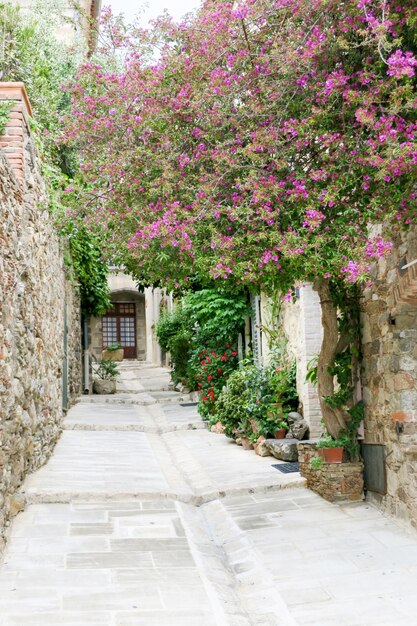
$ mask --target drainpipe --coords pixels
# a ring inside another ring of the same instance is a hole
[[[414,260],[406,264],[401,266],[400,269],[403,270],[407,269],[412,266],[416,264],[417,263],[417,259]]]
[[[89,354],[88,329],[88,318],[84,314],[83,319],[83,368],[84,390],[84,394],[89,394],[90,390],[90,377]]]

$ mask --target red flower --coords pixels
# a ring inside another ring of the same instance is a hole
[[[208,397],[207,396],[203,396],[202,398],[203,402],[207,401]]]
[[[235,358],[237,356],[237,352],[235,351],[233,351],[232,354]]]
[[[216,352],[213,351],[211,352],[212,356],[216,357],[214,356],[216,356]]]
[[[230,348],[230,344],[226,344],[226,348]]]
[[[213,376],[212,375],[208,375],[207,380],[210,382],[212,380]]]
[[[217,371],[219,372],[217,373],[222,373],[222,369],[220,368],[219,367]]]

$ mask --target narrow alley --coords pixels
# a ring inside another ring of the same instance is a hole
[[[208,432],[189,397],[168,390],[169,375],[167,370],[124,361],[117,395],[111,396],[84,396],[67,414],[63,434],[48,464],[27,478],[21,490],[27,501],[26,509],[14,519],[0,571],[0,626],[278,626],[309,625],[324,626],[417,625],[417,537],[366,503],[333,505],[307,490],[299,473],[283,474],[275,469],[276,459],[262,458],[231,443],[225,436]]]

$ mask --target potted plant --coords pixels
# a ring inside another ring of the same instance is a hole
[[[276,426],[276,429],[274,433],[274,438],[279,439],[285,439],[288,428],[288,426],[287,421],[283,420],[279,422],[278,422]]]
[[[343,459],[343,454],[345,441],[343,438],[335,439],[330,436],[328,436],[321,440],[317,444],[317,449],[322,451],[323,458],[325,462],[330,463],[341,463]]]
[[[260,426],[258,420],[253,418],[249,418],[249,421],[251,425],[252,431],[254,434],[258,434],[260,430]]]
[[[102,360],[122,361],[124,357],[124,351],[120,343],[113,343],[105,348],[102,352]]]
[[[111,359],[101,359],[98,363],[95,369],[96,378],[93,383],[93,392],[97,394],[114,394],[116,391],[116,378],[119,372],[116,363]]]
[[[263,423],[264,428],[262,434],[278,439],[284,439],[288,428],[288,424],[285,418],[282,403],[270,403],[267,410],[266,417]]]
[[[246,450],[252,450],[254,442],[259,438],[259,434],[253,433],[251,425],[248,417],[245,417],[240,421],[235,433],[239,440],[242,446]]]

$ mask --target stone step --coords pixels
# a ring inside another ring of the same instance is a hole
[[[214,501],[198,508],[182,503],[176,505],[186,535],[187,541],[213,607],[213,613],[219,626],[227,625],[232,626],[296,626],[296,622],[290,613],[287,606],[277,589],[271,576],[258,557],[256,549],[246,534],[242,532],[219,499]]]

